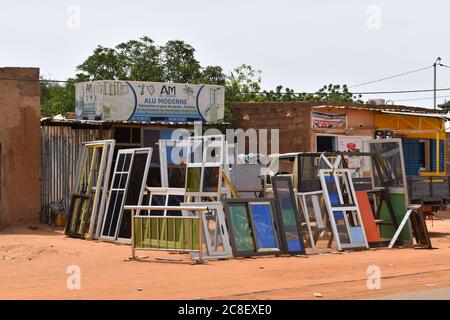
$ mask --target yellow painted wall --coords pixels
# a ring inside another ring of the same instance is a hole
[[[383,114],[377,113],[375,116],[375,125],[378,130],[390,130],[394,131],[394,136],[397,137],[424,139],[443,140],[446,147],[446,142],[445,123],[443,119],[439,118],[426,117],[391,114]],[[445,172],[439,171],[439,159],[436,163],[436,168],[431,168],[432,172],[421,172],[420,175],[428,176],[429,175],[445,175]],[[438,143],[435,150],[438,160],[440,156],[439,153],[439,143]],[[445,164],[446,151],[444,154],[444,162]]]
[[[377,113],[375,116],[375,125],[378,130],[390,130],[395,131],[395,136],[398,137],[414,138],[433,139],[437,138],[436,134],[439,134],[439,139],[446,140],[444,120],[439,118],[426,117],[391,114],[383,114]]]

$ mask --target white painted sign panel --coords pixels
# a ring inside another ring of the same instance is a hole
[[[224,86],[147,82],[123,81],[105,81],[80,82],[76,84],[76,114],[78,119],[132,121],[163,121],[178,122],[201,121],[205,123],[219,123],[223,121],[224,117],[225,91]]]

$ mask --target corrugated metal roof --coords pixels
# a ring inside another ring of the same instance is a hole
[[[419,116],[438,117],[446,120],[450,119],[450,118],[443,110],[427,109],[426,108],[410,107],[397,106],[383,105],[379,106],[375,105],[322,105],[318,106],[313,106],[312,109],[330,108],[341,109],[366,110],[387,113],[400,114],[404,115]]]
[[[106,121],[102,120],[90,120],[68,119],[60,116],[58,117],[49,117],[41,118],[41,127],[46,125],[51,126],[61,126],[68,125],[66,126],[106,127],[116,126],[121,124],[125,125],[148,126],[169,126],[179,127],[194,126],[194,122],[176,122],[154,121],[128,121],[110,120]],[[218,127],[226,127],[230,125],[229,123],[223,123],[221,124],[202,124],[202,126],[207,127],[217,126]]]

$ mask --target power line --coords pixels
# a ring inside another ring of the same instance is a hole
[[[422,98],[418,98],[402,99],[389,99],[395,102],[412,101],[425,100],[429,100],[434,99],[434,97],[426,97]],[[447,96],[437,96],[436,98],[446,98],[450,97],[450,95],[445,95]]]
[[[354,92],[349,92],[349,94],[356,95],[367,95],[390,94],[398,94],[417,93],[434,92],[434,89],[416,89],[412,90],[408,90],[388,91],[376,91]],[[64,80],[40,79],[15,78],[0,77],[0,80],[13,81],[34,81],[54,83],[67,83],[70,81]],[[236,92],[239,94],[260,94],[264,95],[271,94],[279,94],[276,92],[266,91],[258,92]],[[296,95],[317,95],[317,92],[291,92],[291,94]],[[444,91],[450,91],[450,88],[441,88],[436,90],[437,92]],[[323,95],[328,95],[328,93],[324,92]],[[287,94],[285,93],[279,93],[282,94]],[[445,66],[449,68],[449,66]]]
[[[413,90],[409,90],[389,91],[378,91],[356,92],[349,92],[349,94],[356,95],[367,95],[388,94],[398,94],[415,93],[434,92],[434,89],[417,89]],[[242,94],[278,94],[277,92],[273,92],[267,91],[265,92],[259,92],[239,93]],[[317,92],[313,93],[301,92],[291,92],[291,94],[296,95],[315,95],[319,94]],[[450,91],[450,88],[439,88],[441,89],[436,89],[436,91]],[[324,92],[324,96],[329,94]],[[280,94],[286,94],[281,92]]]
[[[353,88],[361,86],[379,82],[395,78],[410,74],[414,73],[428,69],[433,68],[433,66],[429,66],[406,72],[399,74],[394,75],[379,79],[366,82],[354,85],[349,86],[349,88]]]
[[[70,81],[64,80],[60,80],[42,79],[36,79],[20,78],[16,78],[0,77],[0,80],[11,81],[34,81],[54,83],[67,83]]]
[[[359,95],[382,94],[395,94],[414,93],[433,92],[434,92],[434,89],[418,89],[416,90],[410,90],[390,91],[384,91],[364,92],[354,92],[351,94],[357,95],[361,94]],[[450,91],[450,88],[442,88],[440,89],[436,89],[436,91]]]

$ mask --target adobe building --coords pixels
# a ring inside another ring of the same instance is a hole
[[[422,175],[445,175],[446,151],[446,145],[445,123],[447,119],[443,111],[423,108],[389,105],[376,105],[345,103],[336,103],[330,104],[317,102],[266,102],[232,103],[232,109],[234,116],[234,126],[245,130],[251,128],[279,129],[280,153],[308,151],[316,152],[331,151],[347,151],[354,148],[364,152],[364,141],[369,139],[390,137],[402,139],[406,173],[411,176]]]
[[[40,181],[41,168],[40,137],[40,91],[39,68],[0,68],[0,201],[0,229],[11,225],[38,222],[40,211],[40,198],[41,194]]]

